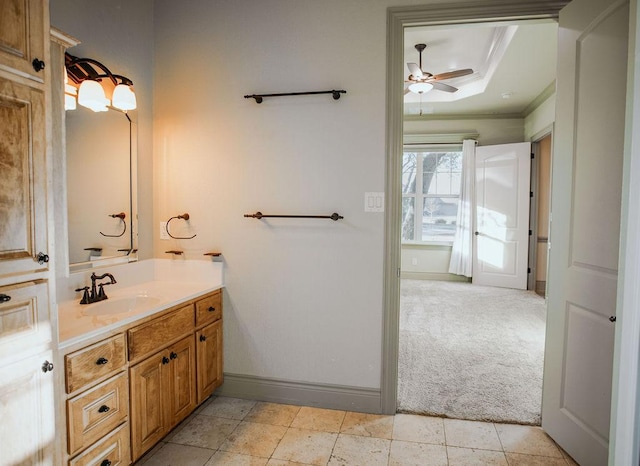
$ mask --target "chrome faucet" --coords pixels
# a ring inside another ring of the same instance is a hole
[[[91,287],[87,286],[74,290],[77,292],[83,292],[83,296],[79,304],[89,304],[108,299],[103,287],[109,285],[117,283],[115,278],[111,273],[106,273],[99,276],[92,272],[91,279]],[[107,283],[100,283],[96,284],[96,281],[104,278],[107,277],[111,280]]]

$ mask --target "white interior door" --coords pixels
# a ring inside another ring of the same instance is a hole
[[[521,289],[527,289],[530,187],[531,143],[525,143],[476,147],[476,219],[473,272],[472,282],[476,284]]]
[[[560,13],[556,108],[551,209],[551,222],[548,288],[548,307],[542,415],[542,427],[583,466],[606,466],[608,452],[614,334],[618,265],[625,107],[629,9],[628,1],[604,0],[574,0]],[[602,81],[603,72],[606,76],[606,86]]]

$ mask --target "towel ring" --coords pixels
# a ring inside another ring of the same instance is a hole
[[[192,239],[196,237],[198,235],[194,234],[193,236],[187,237],[177,237],[172,235],[169,230],[169,223],[174,219],[182,219],[186,221],[188,221],[190,217],[188,213],[185,213],[180,215],[171,217],[166,223],[165,228],[167,233],[171,238],[176,239]]]

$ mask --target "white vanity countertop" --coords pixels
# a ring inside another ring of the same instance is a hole
[[[151,281],[108,293],[109,299],[97,303],[81,305],[77,300],[60,303],[58,308],[59,324],[59,345],[60,349],[91,339],[96,336],[182,303],[222,288],[222,285],[212,285],[211,283],[185,282]],[[112,302],[124,298],[130,298],[139,296],[156,298],[133,309],[135,310],[101,315],[91,315],[92,310],[103,303]]]

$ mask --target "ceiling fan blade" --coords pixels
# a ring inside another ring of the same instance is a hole
[[[415,63],[407,63],[407,65],[410,71],[411,75],[415,78],[421,78],[423,75],[423,73],[419,66]]]
[[[405,88],[404,91],[404,95],[405,95],[411,92],[408,88]]]
[[[467,75],[474,73],[472,69],[462,69],[458,70],[441,73],[436,75],[431,79],[437,80],[441,80],[450,79]]]
[[[452,93],[457,91],[458,89],[457,88],[444,83],[439,82],[435,81],[429,81],[430,84],[432,84],[434,89],[447,92],[451,92]]]

